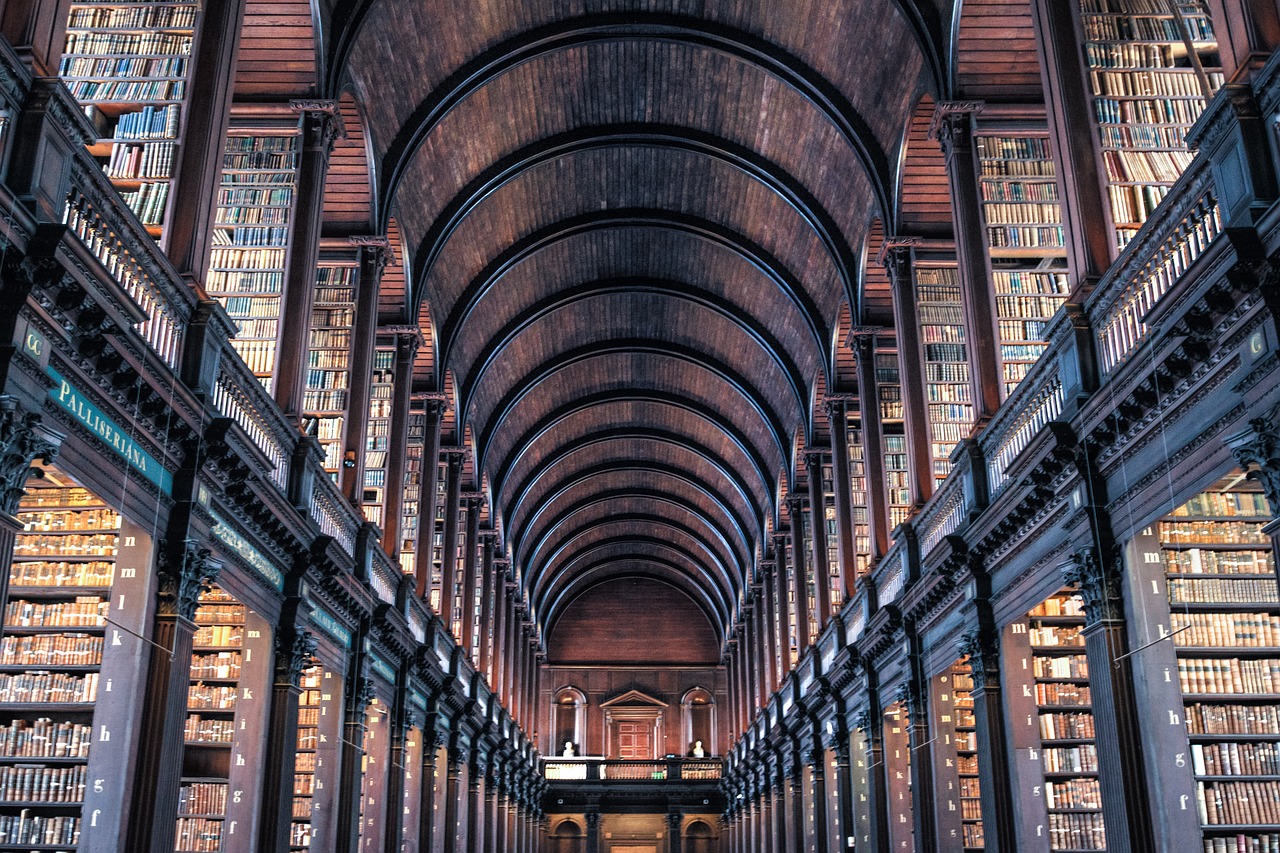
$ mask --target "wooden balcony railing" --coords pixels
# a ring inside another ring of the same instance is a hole
[[[670,758],[647,761],[611,759],[587,756],[578,758],[548,758],[543,761],[543,778],[552,781],[618,781],[633,782],[718,781],[723,777],[723,760],[716,758],[699,759],[681,758]]]

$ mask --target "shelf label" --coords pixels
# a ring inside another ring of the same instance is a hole
[[[384,678],[390,684],[394,686],[397,681],[396,671],[376,654],[370,652],[370,658],[371,668]]]
[[[322,609],[314,608],[311,613],[310,622],[331,637],[339,641],[345,649],[350,647],[352,638],[351,632],[335,618]]]
[[[135,470],[166,494],[172,494],[173,476],[123,429],[91,402],[77,389],[51,367],[45,366],[46,373],[56,382],[56,387],[50,390],[50,396],[66,411],[119,455]]]
[[[278,590],[283,590],[284,575],[275,565],[235,530],[215,514],[213,514],[214,522],[213,535],[229,547],[239,557],[254,569]]]

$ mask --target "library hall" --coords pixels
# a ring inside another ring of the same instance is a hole
[[[0,0],[0,853],[1280,853],[1280,0]]]

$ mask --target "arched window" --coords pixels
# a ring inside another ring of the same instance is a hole
[[[586,703],[585,696],[576,688],[565,686],[558,691],[555,698],[553,728],[555,738],[552,751],[552,755],[562,755],[567,744],[572,744],[574,754],[579,756],[585,753],[583,741],[585,734],[585,711]]]
[[[714,699],[711,693],[699,686],[687,691],[681,701],[686,756],[693,756],[699,741],[705,757],[709,757],[716,754],[714,715]]]

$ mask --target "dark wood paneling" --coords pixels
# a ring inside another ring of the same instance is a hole
[[[720,656],[714,634],[705,614],[685,595],[669,585],[642,578],[630,578],[607,582],[585,592],[568,606],[548,637],[548,658],[552,664],[587,662],[602,664],[716,664]]]

